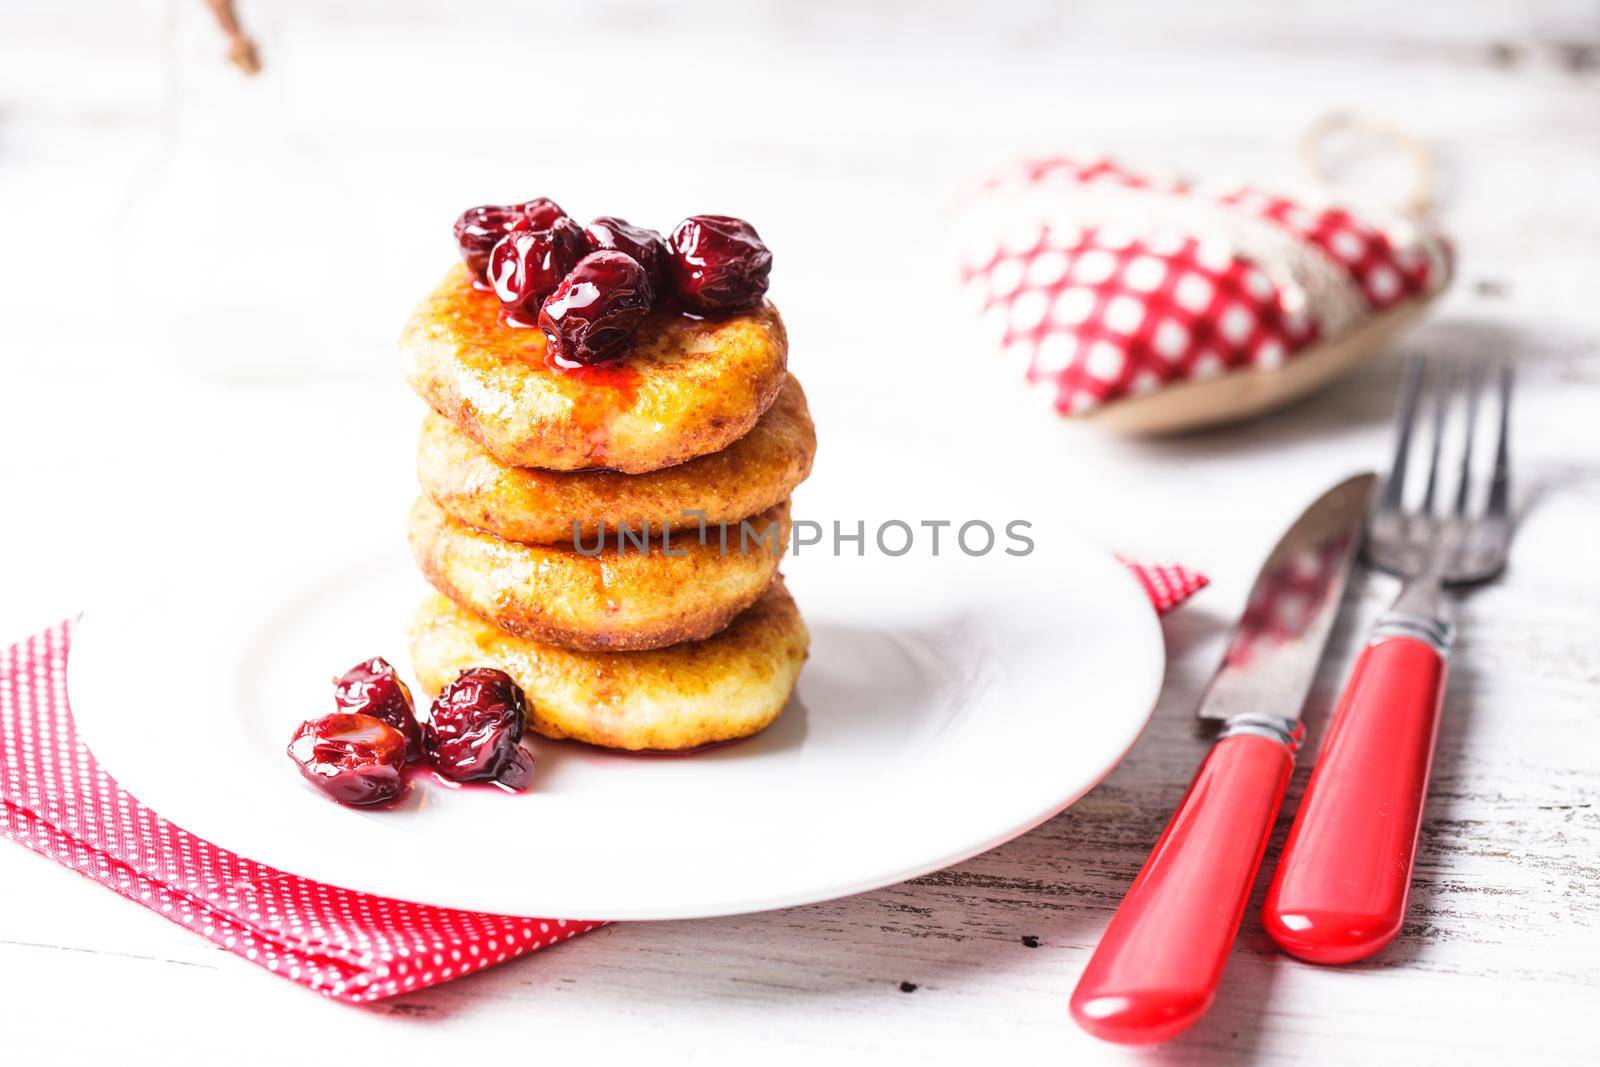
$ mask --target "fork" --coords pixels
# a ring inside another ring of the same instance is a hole
[[[1509,499],[1509,423],[1513,375],[1510,364],[1453,366],[1414,358],[1407,368],[1397,409],[1393,466],[1369,520],[1365,552],[1369,563],[1404,580],[1400,596],[1376,624],[1349,677],[1286,842],[1264,905],[1263,920],[1268,933],[1287,953],[1312,962],[1334,964],[1363,959],[1383,949],[1400,931],[1410,886],[1453,635],[1443,604],[1444,588],[1486,582],[1503,572],[1512,533]],[[1495,379],[1499,405],[1493,465],[1481,509],[1473,507],[1473,445],[1480,399],[1487,376]],[[1426,377],[1432,384],[1432,438],[1421,502],[1408,509],[1403,494]],[[1447,495],[1439,468],[1452,408],[1465,408],[1462,460],[1454,494]],[[1451,399],[1464,392],[1463,405]]]

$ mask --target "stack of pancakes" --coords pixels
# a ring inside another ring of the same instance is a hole
[[[809,636],[777,569],[789,536],[789,493],[809,474],[816,442],[804,395],[786,369],[787,334],[772,304],[709,321],[667,311],[651,313],[628,353],[604,364],[563,369],[549,359],[541,332],[504,325],[495,296],[474,288],[465,267],[456,267],[418,308],[401,338],[409,383],[433,409],[423,427],[417,459],[423,494],[410,513],[410,543],[420,569],[438,592],[425,600],[411,632],[413,664],[421,686],[431,694],[467,667],[498,666],[520,683],[529,698],[530,725],[542,735],[631,750],[681,750],[746,736],[770,724],[781,712],[806,656]]]

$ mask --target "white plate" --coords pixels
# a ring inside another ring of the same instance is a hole
[[[1039,511],[1036,489],[1009,486],[997,472],[832,433],[813,479],[795,498],[796,517],[868,531],[884,520],[985,519],[1002,531],[994,553],[969,558],[944,534],[935,557],[924,526],[911,553],[889,558],[869,544],[863,557],[806,549],[783,567],[814,638],[796,695],[777,724],[754,739],[689,757],[632,756],[534,739],[538,771],[533,792],[453,791],[421,779],[400,810],[367,812],[339,807],[305,784],[283,752],[295,724],[331,709],[330,676],[377,653],[408,669],[404,632],[424,587],[403,552],[399,499],[391,509],[353,506],[334,522],[247,498],[211,501],[209,516],[228,537],[174,536],[140,560],[144,577],[85,615],[69,663],[75,719],[97,757],[122,785],[171,821],[228,849],[297,874],[360,890],[440,905],[527,915],[638,920],[725,915],[820,901],[879,887],[941,868],[1004,842],[1057,813],[1102,779],[1137,737],[1154,705],[1165,665],[1158,624],[1137,583],[1104,551],[1071,532],[1063,516]],[[1004,524],[1012,519],[1028,519],[1036,549],[1026,557],[1005,555]]]

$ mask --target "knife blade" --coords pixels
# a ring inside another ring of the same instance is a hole
[[[1346,479],[1319,496],[1284,533],[1263,564],[1219,666],[1197,709],[1202,719],[1224,724],[1178,807],[1114,915],[1071,997],[1070,1008],[1079,1025],[1096,1037],[1128,1045],[1165,1041],[1199,1021],[1213,1000],[1292,769],[1302,730],[1298,720],[1340,603],[1344,585],[1357,549],[1375,477],[1369,473]]]
[[[1197,713],[1202,720],[1224,721],[1270,708],[1286,718],[1298,719],[1337,612],[1360,538],[1376,476],[1368,472],[1339,482],[1310,505],[1282,536],[1257,573],[1243,613],[1234,628],[1221,663],[1202,697]]]

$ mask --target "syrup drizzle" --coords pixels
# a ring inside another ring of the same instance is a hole
[[[457,287],[442,297],[450,323],[449,330],[467,352],[476,354],[476,362],[487,368],[515,360],[529,371],[570,379],[574,387],[560,390],[568,401],[573,435],[584,444],[586,470],[609,470],[610,428],[616,418],[636,405],[645,378],[630,356],[591,365],[573,364],[556,356],[537,325],[504,308],[493,293],[476,287],[464,271]],[[639,347],[647,347],[668,318],[689,324],[687,336],[715,327],[720,320],[739,313],[698,314],[669,299],[647,318],[640,332]]]
[[[571,404],[570,415],[575,434],[585,442],[587,453],[596,468],[603,468],[609,444],[609,424],[614,417],[632,407],[638,396],[642,375],[624,359],[592,364],[582,364],[563,359],[556,353],[536,326],[511,310],[495,306],[497,300],[479,298],[479,322],[476,333],[487,347],[509,348],[513,345],[530,367],[572,381],[578,388],[566,391]],[[491,330],[482,319],[491,306],[497,329]],[[531,335],[521,333],[528,330],[534,331]]]

